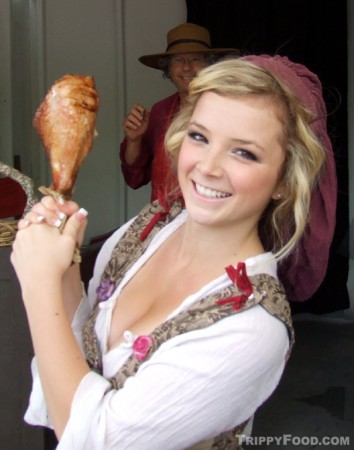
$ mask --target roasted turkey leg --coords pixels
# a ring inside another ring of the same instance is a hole
[[[57,193],[67,199],[71,198],[79,169],[92,147],[94,138],[97,133],[95,129],[99,100],[93,77],[77,75],[65,75],[54,83],[36,112],[33,120],[33,124],[38,133],[43,146],[49,159],[53,180],[52,189]]]
[[[71,199],[79,169],[92,147],[94,138],[96,134],[96,116],[99,104],[99,98],[95,86],[94,80],[91,76],[71,75],[66,75],[56,81],[35,113],[33,124],[38,133],[43,146],[49,159],[53,182],[51,188],[43,187],[39,188],[42,193],[51,195],[56,199],[60,198]],[[73,257],[73,263],[81,262],[80,250],[76,248]],[[66,220],[63,220],[60,230],[64,228]]]

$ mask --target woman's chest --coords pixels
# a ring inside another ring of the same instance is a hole
[[[193,282],[194,287],[189,283],[185,283],[181,278],[182,276],[175,272],[173,274],[166,270],[163,272],[153,264],[143,267],[123,289],[120,294],[112,313],[108,341],[108,348],[112,348],[124,342],[124,332],[128,330],[135,335],[148,335],[159,325],[165,321],[184,301],[191,294],[198,288],[196,278]]]
[[[124,333],[127,329],[136,336],[141,335],[149,335],[158,326],[163,323],[179,308],[198,298],[199,290],[221,273],[211,265],[210,271],[203,265],[191,263],[172,264],[175,257],[173,253],[162,252],[146,262],[121,291],[112,313],[110,327],[107,342],[109,350],[124,342]]]

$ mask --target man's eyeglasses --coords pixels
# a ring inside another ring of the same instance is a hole
[[[188,64],[192,66],[196,66],[205,64],[206,60],[204,55],[194,55],[189,57],[175,56],[171,57],[170,60],[171,65],[178,66],[183,66],[188,63]]]

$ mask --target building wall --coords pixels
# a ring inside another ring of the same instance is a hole
[[[183,0],[105,0],[75,0],[46,0],[5,0],[1,4],[0,18],[1,86],[0,160],[12,166],[14,154],[21,156],[21,170],[33,179],[36,185],[50,184],[47,160],[31,122],[36,109],[55,80],[68,73],[76,73],[94,76],[100,96],[100,107],[97,123],[98,137],[90,154],[82,167],[76,184],[75,199],[89,211],[89,223],[86,240],[115,228],[138,212],[149,199],[150,186],[134,191],[125,185],[120,169],[119,144],[123,137],[122,122],[127,112],[137,101],[149,108],[153,103],[174,91],[172,82],[162,79],[162,72],[142,66],[136,59],[143,54],[163,51],[166,46],[166,32],[172,27],[186,20],[186,6]]]
[[[173,26],[186,20],[186,8],[183,0],[18,0],[0,0],[0,160],[10,165],[14,165],[14,157],[20,156],[22,172],[34,179],[36,186],[50,184],[47,159],[31,124],[34,112],[55,80],[67,73],[77,73],[94,76],[101,101],[97,125],[99,136],[79,175],[74,198],[89,211],[89,224],[86,240],[115,228],[132,216],[149,200],[150,186],[134,191],[126,187],[121,174],[118,152],[123,133],[121,124],[128,109],[139,101],[148,107],[173,91],[172,83],[162,79],[161,72],[146,68],[136,61],[141,54],[163,51],[165,47],[166,32]],[[33,352],[19,286],[9,258],[11,247],[0,247],[0,309],[1,315],[0,350],[2,361],[2,370],[0,376],[1,395],[0,414],[0,448],[8,450],[46,449],[44,429],[25,425],[22,418],[28,403],[31,383],[30,364]]]

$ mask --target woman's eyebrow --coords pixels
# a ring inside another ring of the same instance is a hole
[[[208,130],[205,126],[195,121],[191,121],[190,120],[189,125],[191,125],[195,126],[206,131]]]
[[[232,142],[238,145],[251,145],[256,147],[262,151],[264,151],[264,147],[255,141],[251,140],[236,138],[231,138]],[[188,124],[198,128],[205,131],[208,131],[208,128],[207,128],[203,125],[195,121],[192,121]]]
[[[231,140],[238,145],[251,145],[256,147],[262,151],[264,151],[264,147],[262,146],[258,143],[256,141],[250,140],[240,139],[236,138]]]

